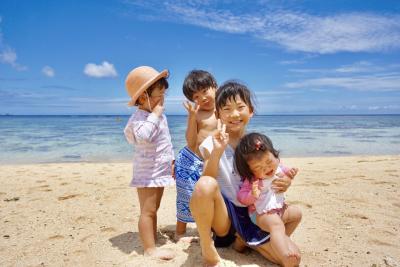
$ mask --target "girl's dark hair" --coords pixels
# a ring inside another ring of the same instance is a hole
[[[147,93],[150,97],[152,93],[156,88],[163,87],[166,89],[168,89],[169,85],[167,79],[165,78],[161,78],[151,85],[145,92],[147,92]],[[136,106],[140,105],[137,99],[135,103],[135,107]]]
[[[193,101],[193,94],[202,90],[207,89],[211,87],[213,88],[217,88],[217,83],[215,79],[212,74],[206,71],[202,70],[192,70],[185,78],[183,85],[183,92],[186,98],[190,100],[191,101]]]
[[[228,100],[235,101],[238,96],[242,99],[241,100],[245,102],[251,112],[254,112],[254,108],[252,99],[253,97],[249,89],[244,85],[236,81],[231,80],[224,83],[224,84],[219,87],[216,93],[216,102],[215,100],[217,115],[219,112],[219,110],[223,108]]]
[[[274,149],[272,142],[268,137],[263,134],[259,133],[250,133],[241,138],[241,139],[237,147],[236,146],[234,157],[236,170],[243,179],[247,179],[251,182],[254,178],[254,175],[251,171],[248,162],[251,160],[260,158],[263,155],[268,152],[272,153],[276,158],[279,158],[279,151]]]

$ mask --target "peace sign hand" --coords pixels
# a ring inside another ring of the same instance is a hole
[[[187,111],[188,111],[189,115],[196,115],[199,109],[199,106],[197,100],[194,105],[188,101],[187,101],[183,103],[184,106]]]
[[[226,133],[226,125],[222,123],[221,123],[220,119],[218,119],[217,124],[217,130],[213,137],[213,139],[214,149],[220,151],[220,152],[224,151],[229,141],[229,135],[230,134]]]

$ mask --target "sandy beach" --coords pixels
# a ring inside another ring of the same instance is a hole
[[[1,225],[0,248],[0,266],[202,266],[199,243],[174,243],[172,237],[175,224],[175,187],[166,188],[159,213],[159,246],[171,248],[177,253],[177,257],[168,262],[143,257],[137,227],[139,208],[136,191],[128,186],[132,167],[130,163],[61,163],[63,164],[0,165],[0,213]],[[302,251],[302,266],[400,266],[400,156],[362,156],[356,157],[296,158],[284,159],[285,164],[299,167],[300,172],[286,196],[289,203],[297,205],[303,210],[303,221],[292,237]],[[223,266],[273,266],[254,251],[240,254],[229,248],[218,250],[223,260]],[[192,234],[196,234],[195,225],[190,225]]]

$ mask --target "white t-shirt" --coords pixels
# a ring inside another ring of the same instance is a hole
[[[240,203],[237,199],[237,194],[239,190],[242,183],[241,178],[234,167],[234,149],[228,144],[219,161],[218,175],[216,178],[220,188],[220,190],[224,197],[225,197],[237,206],[242,207],[246,207]],[[200,144],[199,149],[203,157],[207,154],[205,151],[206,149],[210,155],[214,147],[213,144],[212,136],[209,136]]]

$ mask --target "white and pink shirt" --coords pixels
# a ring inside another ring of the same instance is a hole
[[[124,130],[125,137],[129,143],[135,145],[135,150],[133,160],[133,173],[130,185],[133,187],[161,187],[174,185],[174,180],[172,176],[172,162],[174,159],[174,154],[166,116],[163,114],[159,117],[156,115],[140,109],[138,109],[130,118]]]

